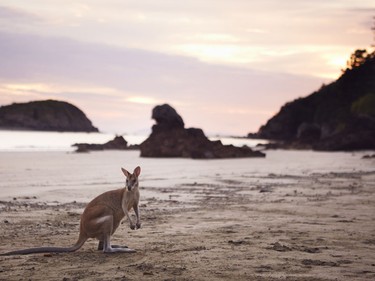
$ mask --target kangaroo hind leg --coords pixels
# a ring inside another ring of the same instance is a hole
[[[104,247],[104,243],[103,241],[99,241],[97,250],[102,251],[103,251]],[[112,248],[128,248],[128,246],[124,245],[126,246],[118,245],[111,245]]]
[[[100,248],[101,241],[103,245],[102,249],[104,253],[109,253],[124,252],[131,253],[135,252],[135,250],[125,247],[116,246],[114,245],[112,246],[110,242],[111,235],[112,235],[115,229],[114,223],[113,216],[109,216],[102,220],[101,231],[101,238],[98,247]]]
[[[110,236],[109,234],[104,238],[103,245],[103,252],[106,253],[132,253],[137,252],[133,249],[120,247],[111,246],[110,241]]]

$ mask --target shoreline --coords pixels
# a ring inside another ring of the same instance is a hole
[[[0,252],[36,246],[70,246],[76,241],[79,227],[79,217],[86,203],[102,192],[123,187],[120,165],[130,169],[139,164],[142,168],[140,179],[142,229],[131,231],[126,220],[113,236],[113,242],[135,248],[138,253],[106,255],[96,250],[97,242],[91,239],[76,253],[0,257],[0,280],[232,280],[283,280],[288,279],[305,281],[332,280],[373,280],[375,276],[375,232],[374,225],[375,203],[375,159],[361,159],[362,153],[328,153],[297,151],[270,151],[265,159],[198,160],[182,159],[143,159],[134,152],[112,152],[108,151],[81,155],[58,152],[0,153],[1,193],[0,211],[1,237]],[[15,189],[19,193],[10,195]]]
[[[0,144],[0,153],[8,151],[15,152],[24,152],[28,151],[41,152],[48,151],[52,152],[57,151],[65,151],[69,152],[74,151],[73,144],[78,143],[102,144],[112,140],[117,136],[123,136],[128,143],[128,145],[138,145],[148,138],[149,134],[131,134],[125,133],[121,134],[102,132],[92,132],[88,133],[84,132],[54,132],[38,131],[0,130],[0,138],[2,141]],[[231,144],[237,146],[241,146],[246,145],[254,149],[258,142],[258,141],[246,138],[241,138],[222,136],[209,136],[209,140],[221,140],[223,144]],[[259,140],[259,142],[263,143],[268,141],[263,140]]]

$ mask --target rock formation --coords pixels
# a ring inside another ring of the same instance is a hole
[[[87,152],[91,151],[110,150],[129,150],[138,149],[138,146],[134,145],[130,146],[128,146],[127,141],[121,136],[116,136],[114,139],[103,144],[97,144],[81,143],[77,143],[72,145],[73,147],[77,147],[76,152]]]
[[[247,146],[241,147],[236,147],[232,145],[224,145],[219,141],[211,141],[206,137],[201,129],[195,128],[191,128],[185,129],[183,120],[173,107],[167,104],[154,107],[152,113],[152,117],[157,123],[153,125],[151,135],[140,145],[141,157],[178,157],[200,159],[229,158],[250,157],[265,157],[265,154],[258,151],[254,151]]]
[[[9,105],[0,107],[0,128],[4,129],[21,130],[55,131],[84,132],[98,132],[97,128],[93,126],[91,122],[82,111],[73,105],[66,102],[51,100],[46,100],[44,101],[36,101],[25,103],[16,103]]]

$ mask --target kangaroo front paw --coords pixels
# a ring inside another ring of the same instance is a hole
[[[136,223],[136,228],[139,229],[141,228],[141,223],[139,222]]]
[[[133,231],[136,227],[136,225],[132,223],[131,222],[130,227]]]

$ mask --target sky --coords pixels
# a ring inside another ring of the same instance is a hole
[[[88,1],[52,0],[0,0],[0,105],[36,100],[53,99],[70,102],[83,110],[91,121],[103,132],[137,134],[148,132],[154,122],[150,117],[153,106],[167,103],[174,107],[184,120],[185,126],[202,128],[208,135],[246,135],[250,132],[255,132],[287,102],[310,94],[339,77],[351,53],[358,48],[368,48],[374,41],[371,29],[375,12],[375,1],[339,0],[290,0],[286,1],[270,0],[193,0],[187,1],[163,0],[92,0]]]

